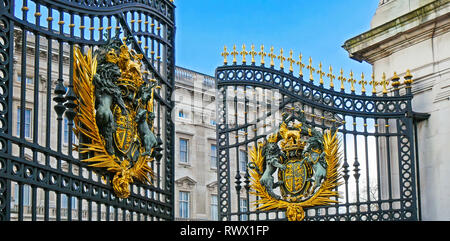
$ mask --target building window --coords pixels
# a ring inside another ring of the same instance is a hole
[[[27,138],[31,138],[31,109],[26,108],[25,110],[25,114],[24,131],[24,137]],[[19,106],[17,109],[17,136],[20,136],[20,129],[21,113],[21,109]]]
[[[216,124],[216,112],[214,109],[210,114],[210,124],[214,126],[216,126],[217,122]]]
[[[61,208],[68,208],[68,196],[64,194],[62,194],[61,197],[62,201],[61,199]],[[77,209],[77,198],[75,197],[71,197],[71,209]]]
[[[185,114],[183,110],[180,110],[178,114],[179,117],[183,118],[187,118],[187,114]]]
[[[239,150],[239,167],[240,171],[245,173],[247,170],[247,153],[243,150]]]
[[[65,143],[67,144],[68,142],[68,132],[69,134],[68,122],[67,118],[64,118],[64,142]]]
[[[247,199],[240,199],[240,212],[247,212],[248,210],[247,208],[248,204]],[[247,221],[248,219],[248,215],[246,214],[241,214],[240,217],[241,221]]]
[[[31,195],[31,190],[29,185],[23,185],[23,197],[22,195],[23,201],[23,205],[26,206],[30,206]],[[17,205],[19,205],[19,185],[17,184],[15,184],[14,199],[14,203]]]
[[[218,219],[218,196],[216,195],[211,195],[211,220],[213,220],[217,221]]]
[[[189,198],[189,192],[180,191],[179,194],[179,214],[180,218],[189,218]]]
[[[33,78],[27,77],[26,78],[26,84],[33,84]],[[17,82],[22,82],[21,76],[19,73],[17,80]]]
[[[64,143],[67,144],[68,144],[69,132],[68,119],[66,118],[64,118]],[[72,143],[76,143],[76,137],[74,133],[72,133]]]
[[[180,162],[184,163],[188,163],[189,159],[188,161],[188,141],[189,140],[180,138]]]
[[[212,144],[211,145],[210,162],[211,168],[212,168],[216,169],[217,167],[217,160],[216,145]]]

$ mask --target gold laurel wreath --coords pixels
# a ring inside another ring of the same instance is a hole
[[[257,210],[266,211],[276,209],[282,209],[286,210],[286,215],[289,221],[300,221],[304,219],[305,215],[303,208],[339,203],[337,200],[333,200],[332,198],[339,198],[339,192],[333,190],[343,183],[338,180],[342,177],[339,170],[340,166],[339,142],[336,131],[333,135],[330,130],[326,130],[323,136],[325,157],[326,161],[328,165],[327,170],[327,175],[320,188],[313,196],[302,202],[291,202],[276,199],[269,195],[265,187],[260,184],[261,175],[255,169],[250,169],[249,173],[251,177],[251,184],[252,190],[250,193],[259,197],[260,198],[253,202]],[[251,159],[259,170],[263,171],[264,157],[262,151],[263,143],[259,143],[257,147],[253,147],[250,151]]]
[[[129,184],[133,183],[133,177],[143,183],[152,183],[149,177],[154,178],[153,169],[147,164],[154,159],[146,156],[140,156],[135,164],[129,168],[129,163],[126,159],[120,164],[118,157],[109,155],[105,148],[104,141],[99,132],[96,122],[94,85],[92,81],[97,69],[97,61],[96,56],[92,56],[92,52],[90,48],[85,56],[83,55],[78,47],[74,47],[74,59],[73,90],[78,99],[76,100],[77,108],[77,114],[74,119],[75,126],[73,130],[76,136],[82,134],[90,139],[90,143],[81,143],[75,148],[81,153],[93,152],[95,156],[82,160],[83,162],[90,163],[90,167],[106,168],[107,171],[115,173],[112,183],[116,195],[120,198],[127,198],[130,194]]]

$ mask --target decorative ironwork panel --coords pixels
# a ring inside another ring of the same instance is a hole
[[[174,127],[171,114],[173,106],[171,99],[174,88],[175,67],[174,62],[175,31],[174,6],[171,0],[118,1],[30,0],[13,1],[3,0],[0,4],[0,105],[0,220],[173,220],[174,214]],[[74,57],[74,47],[79,47],[82,53],[86,53],[89,48],[96,49],[119,32],[121,37],[131,36],[131,48],[142,56],[144,80],[155,79],[160,88],[154,92],[155,105],[153,106],[155,115],[154,132],[163,144],[162,159],[150,163],[154,176],[152,186],[136,182],[131,185],[131,194],[127,199],[118,198],[114,193],[111,186],[112,177],[100,169],[92,168],[80,160],[87,158],[91,153],[79,154],[77,150],[79,142],[87,139],[81,134],[77,137],[73,131],[78,101],[73,89]]]
[[[306,124],[320,131],[329,129],[338,131],[337,135],[340,140],[341,166],[340,171],[342,185],[335,188],[339,195],[335,204],[309,207],[305,209],[305,220],[418,220],[418,213],[413,135],[413,125],[411,101],[412,97],[411,90],[412,76],[407,70],[402,84],[396,72],[392,78],[387,79],[385,74],[378,80],[372,75],[372,81],[366,81],[363,74],[357,79],[352,71],[345,77],[342,68],[339,76],[334,75],[331,65],[327,74],[322,69],[322,62],[315,68],[310,57],[308,66],[302,62],[302,55],[295,61],[291,50],[289,58],[284,57],[282,48],[279,55],[274,54],[273,46],[267,54],[263,45],[258,53],[252,48],[252,52],[247,52],[244,45],[239,53],[235,45],[230,53],[224,47],[224,65],[216,69],[218,96],[218,106],[217,138],[219,210],[221,220],[287,220],[284,209],[267,209],[268,203],[264,208],[259,196],[252,188],[253,180],[248,169],[255,148],[264,141],[270,141],[270,134],[279,131],[286,114],[301,113]],[[295,180],[288,179],[291,183],[282,190],[274,188],[275,192],[274,197],[279,197],[281,191],[294,188]],[[303,170],[300,162],[292,162],[286,168]],[[279,181],[285,180],[280,171],[273,182],[283,186]],[[275,68],[275,59],[279,59],[279,69]],[[233,57],[232,63],[228,64],[228,55]],[[283,66],[287,59],[290,68]],[[298,75],[294,74],[294,66],[298,71]],[[261,61],[257,61],[256,55],[260,56]],[[251,55],[251,62],[245,57]],[[243,60],[238,63],[239,55]],[[266,56],[271,59],[266,63]]]

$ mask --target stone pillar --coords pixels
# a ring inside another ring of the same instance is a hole
[[[449,148],[450,134],[450,87],[450,1],[446,0],[382,0],[372,20],[370,30],[346,41],[343,47],[349,52],[350,57],[360,62],[365,61],[373,65],[373,70],[378,80],[384,71],[389,77],[396,71],[399,76],[404,76],[406,70],[410,69],[413,76],[412,93],[414,94],[413,105],[413,111],[431,114],[429,119],[418,123],[417,130],[419,166],[416,170],[420,171],[420,192],[422,220],[450,220],[450,183],[447,179],[450,168],[450,156],[445,152]]]

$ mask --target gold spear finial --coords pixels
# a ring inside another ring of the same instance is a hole
[[[261,45],[261,50],[258,54],[260,57],[261,55],[261,65],[264,65],[265,63],[265,59],[264,59],[267,54],[264,52],[264,45]]]
[[[340,90],[344,90],[345,88],[344,83],[347,79],[343,76],[344,73],[342,67],[340,71],[340,77],[339,75],[338,80],[340,80],[341,84],[340,88],[342,89]]]
[[[407,69],[405,74],[404,78],[412,78],[413,77],[410,71],[410,69]]]
[[[283,55],[283,48],[281,48],[280,51],[280,55],[277,57],[280,61],[280,68],[283,69],[284,69],[284,62],[286,59]]]
[[[255,58],[254,58],[257,54],[257,53],[254,48],[255,48],[254,44],[252,44],[251,47],[251,51],[249,53],[251,56],[251,63],[254,64],[255,62]]]
[[[310,73],[309,80],[310,78],[310,82],[311,81],[315,80],[313,78],[313,74],[311,73],[315,72],[315,69],[312,65],[312,59],[310,56],[309,61],[309,66],[308,64],[307,69],[309,69]]]
[[[361,88],[362,93],[365,93],[366,91],[365,86],[367,83],[368,82],[364,80],[364,73],[361,73],[361,79],[358,83],[362,86],[362,90]]]
[[[239,54],[236,50],[236,45],[233,45],[233,51],[230,53],[233,57],[233,64],[236,64],[237,60],[236,61],[236,56]]]
[[[394,72],[394,76],[392,78],[392,83],[391,85],[396,89],[398,89],[398,87],[400,84],[400,76],[399,78],[396,72]]]
[[[323,85],[324,81],[323,82],[323,77],[325,74],[326,73],[322,71],[322,64],[323,63],[319,62],[319,71],[318,69],[316,73],[319,74],[320,79],[319,84],[322,85]]]
[[[289,53],[289,57],[287,59],[289,63],[290,66],[289,69],[290,72],[293,72],[293,64],[296,62],[293,58],[293,50],[291,49]]]
[[[354,72],[350,71],[350,78],[348,80],[349,83],[351,83],[351,92],[355,92],[354,84],[356,83],[356,79],[353,78],[353,73]]]
[[[408,84],[409,85],[413,83],[413,79],[412,79],[413,77],[409,69],[408,68],[404,77],[405,81],[404,80],[404,84]]]
[[[373,72],[371,76],[372,80],[368,83],[371,85],[372,85],[372,94],[376,94],[376,86],[380,85],[378,84],[380,83],[375,80],[375,75]]]
[[[387,86],[389,82],[386,80],[386,76],[385,72],[383,72],[382,77],[382,81],[380,83],[383,87],[383,91],[382,89],[383,94],[387,94]]]
[[[299,76],[302,76],[303,78],[303,69],[305,66],[306,65],[302,63],[302,54],[300,53],[299,57],[299,61],[296,62],[297,65],[299,65]]]
[[[244,63],[246,63],[246,55],[248,55],[248,52],[246,51],[246,47],[244,43],[242,46],[242,51],[240,53],[242,56],[242,63],[246,64]]]
[[[274,58],[278,57],[274,54],[273,50],[274,52],[274,47],[272,46],[270,50],[270,54],[269,52],[268,56],[270,59],[270,66],[273,67],[274,65]]]
[[[394,80],[400,79],[395,71],[394,72],[394,76],[391,78]]]
[[[330,88],[332,88],[333,90],[334,86],[333,80],[336,78],[332,71],[333,71],[331,64],[329,68],[329,74],[328,72],[327,76],[330,80]]]
[[[227,56],[230,54],[227,52],[227,48],[228,47],[224,46],[224,50],[221,54],[222,57],[223,55],[224,59],[224,65],[227,65]]]

